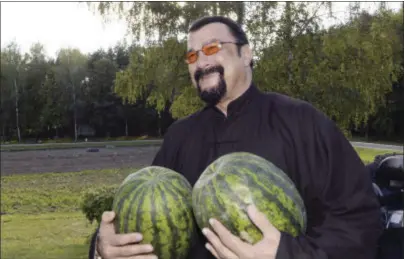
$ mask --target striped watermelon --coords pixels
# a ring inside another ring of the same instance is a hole
[[[192,210],[192,199],[191,201],[192,188],[190,184],[183,176],[172,170],[162,167],[154,166],[150,166],[129,175],[123,182],[118,189],[114,198],[113,205],[113,210],[116,214],[115,227],[116,233],[123,233],[138,232],[143,234],[143,244],[151,244],[154,248],[154,254],[163,259],[179,259],[186,258],[193,240],[196,227]]]
[[[277,229],[295,236],[305,231],[306,227],[306,212],[303,201],[294,184],[285,173],[264,158],[246,152],[237,152],[222,156],[209,165],[193,187],[193,210],[199,228],[209,227],[208,220],[212,217],[217,219],[235,235],[252,244],[262,239],[262,233],[250,220],[246,212],[248,204],[255,204],[258,209],[263,212]]]

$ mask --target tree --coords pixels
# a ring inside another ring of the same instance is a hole
[[[124,6],[121,14],[130,16],[126,17],[131,32],[146,36],[146,40],[128,45],[124,41],[108,49],[100,49],[87,56],[74,49],[62,49],[55,60],[45,56],[44,48],[40,43],[34,44],[28,53],[21,53],[16,42],[11,43],[2,49],[0,78],[0,121],[3,140],[16,137],[21,141],[30,137],[73,136],[77,140],[81,125],[86,124],[92,127],[99,137],[114,136],[162,135],[173,120],[195,112],[204,106],[191,82],[184,59],[187,31],[192,21],[204,15],[221,14],[237,20],[246,29],[254,54],[254,81],[262,90],[282,93],[308,101],[320,109],[337,122],[343,131],[374,137],[403,140],[403,13],[390,11],[383,4],[376,14],[361,11],[360,4],[354,3],[347,9],[350,19],[330,28],[321,28],[321,17],[334,16],[329,3],[238,2],[234,3],[211,2],[163,3],[111,3],[105,2],[93,4],[108,12],[115,13],[114,8]]]
[[[114,53],[110,54],[97,52],[91,55],[88,64],[87,80],[86,80],[83,99],[85,100],[87,107],[86,112],[86,116],[90,125],[99,130],[105,131],[106,134],[109,135],[110,129],[114,128],[117,123],[117,115],[116,117],[117,108],[120,104],[118,98],[114,95],[113,90],[115,75],[117,70],[117,66],[114,61]]]
[[[2,87],[2,94],[5,93],[6,95],[2,97],[2,101],[14,100],[15,118],[15,125],[18,141],[21,142],[20,115],[20,102],[21,96],[25,93],[23,88],[27,69],[27,61],[28,57],[21,54],[19,47],[16,42],[12,42],[7,45],[5,49],[3,49],[1,55]]]
[[[293,3],[286,3],[278,37],[274,44],[264,51],[257,65],[255,78],[259,79],[259,85],[264,85],[266,90],[280,92],[309,101],[336,121],[342,130],[347,131],[350,125],[359,126],[375,113],[377,108],[383,100],[385,95],[391,88],[392,61],[391,40],[385,34],[389,29],[381,20],[364,13],[355,16],[356,11],[354,9],[352,19],[349,23],[332,27],[327,30],[319,30],[317,24],[313,23],[304,30],[301,24],[291,26],[291,21],[300,21],[292,17],[296,16],[295,12],[304,12],[302,6],[298,8],[292,8]],[[297,31],[302,33],[291,33]],[[307,21],[314,21],[312,18]]]
[[[55,132],[52,132],[53,136],[59,137],[59,130],[70,123],[69,118],[67,111],[70,103],[70,96],[66,94],[66,90],[59,82],[57,72],[57,65],[52,61],[48,63],[51,67],[45,76],[45,80],[42,89],[41,87],[40,95],[43,99],[43,104],[41,112],[39,114],[39,121],[46,129],[48,134],[51,129]]]
[[[41,111],[45,102],[46,96],[40,94],[44,84],[46,77],[46,75],[50,68],[50,64],[46,58],[44,46],[40,42],[32,45],[28,54],[26,77],[24,89],[25,89],[25,94],[21,100],[23,104],[22,107],[22,114],[25,122],[25,126],[26,134],[31,135],[41,131],[45,126],[37,117],[38,111]]]
[[[107,16],[112,13],[117,13],[126,17],[130,30],[138,42],[143,34],[146,44],[145,48],[137,47],[133,49],[128,67],[125,71],[118,71],[115,83],[115,92],[126,101],[133,104],[140,99],[146,100],[148,104],[156,107],[160,117],[165,113],[169,112],[174,102],[182,100],[192,92],[187,89],[192,85],[187,72],[187,67],[184,61],[186,46],[185,40],[190,22],[204,15],[215,14],[235,16],[238,21],[243,23],[245,17],[244,2],[227,3],[207,2],[187,2],[181,5],[177,2],[135,2],[126,6],[121,3],[102,2],[97,4],[98,11],[103,15]],[[175,110],[178,116],[185,114],[179,110],[191,112],[200,106],[186,107],[177,103]]]
[[[122,98],[125,103],[134,104],[141,100],[145,100],[147,104],[156,108],[160,117],[165,113],[168,113],[175,99],[184,88],[190,85],[185,62],[184,61],[184,41],[182,45],[175,39],[171,38],[158,45],[159,44],[146,48],[134,48],[130,60],[128,67],[124,70],[117,73],[115,83],[115,93]],[[160,132],[162,132],[162,127],[160,127]]]
[[[55,78],[56,84],[60,86],[64,91],[64,93],[71,96],[71,104],[69,107],[73,114],[74,134],[74,138],[76,142],[78,137],[78,132],[77,123],[79,112],[78,114],[78,109],[83,110],[84,106],[84,102],[80,98],[83,96],[82,91],[86,76],[86,71],[87,57],[81,53],[78,49],[61,49],[58,54],[56,62],[55,73]]]

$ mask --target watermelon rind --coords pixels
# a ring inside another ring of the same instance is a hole
[[[143,235],[142,244],[151,244],[154,249],[153,253],[162,259],[183,259],[187,257],[196,233],[196,226],[192,209],[192,187],[185,177],[178,173],[168,168],[157,166],[150,166],[142,169],[131,174],[126,177],[119,187],[114,198],[112,209],[117,214],[114,223],[116,233],[132,233],[137,232]]]
[[[278,230],[289,234],[295,237],[306,231],[307,217],[304,203],[292,180],[279,168],[269,161],[259,156],[246,152],[234,152],[220,157],[210,164],[203,172],[193,187],[192,200],[194,214],[197,224],[200,229],[207,227],[211,228],[208,222],[210,218],[216,218],[232,233],[249,243],[254,244],[263,239],[263,233],[253,224],[246,211],[247,207],[252,204],[256,206]]]

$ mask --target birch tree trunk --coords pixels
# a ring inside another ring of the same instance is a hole
[[[20,144],[21,140],[21,136],[19,122],[19,101],[18,88],[16,78],[14,78],[14,82],[15,94],[16,94],[15,99],[15,107],[16,125],[18,141]]]

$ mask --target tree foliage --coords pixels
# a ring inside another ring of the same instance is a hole
[[[382,4],[376,14],[362,11],[359,4],[353,2],[347,11],[350,15],[349,20],[328,28],[322,27],[322,17],[334,17],[334,11],[330,2],[173,2],[103,2],[89,4],[106,19],[115,14],[121,15],[127,22],[130,34],[134,36],[135,42],[130,45],[120,44],[108,49],[85,54],[76,49],[61,49],[55,59],[46,58],[44,48],[40,43],[33,45],[29,53],[22,53],[15,41],[1,49],[1,131],[4,139],[39,138],[57,136],[67,136],[77,139],[87,134],[85,128],[92,128],[99,137],[141,135],[145,134],[161,136],[165,130],[175,119],[186,116],[204,107],[192,85],[184,59],[187,31],[191,22],[204,15],[224,15],[237,20],[247,32],[254,52],[254,81],[264,91],[274,91],[310,102],[336,121],[340,128],[347,133],[384,136],[393,135],[402,140],[403,136],[403,10],[391,11]]]

